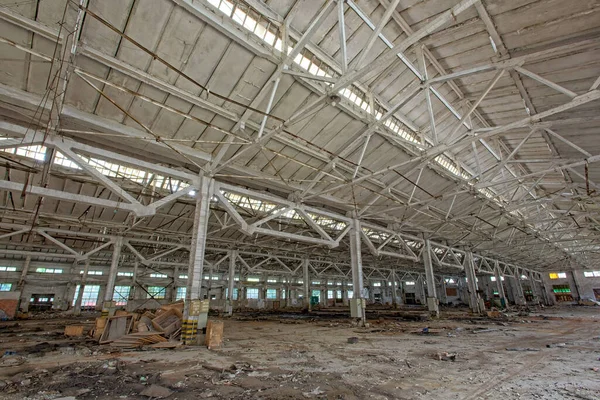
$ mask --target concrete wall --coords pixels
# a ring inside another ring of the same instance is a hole
[[[600,277],[584,277],[584,270],[576,270],[571,273],[574,282],[577,286],[578,291],[581,298],[587,298],[596,299],[594,289],[600,290]]]

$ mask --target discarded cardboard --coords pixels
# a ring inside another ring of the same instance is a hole
[[[82,325],[67,325],[69,326],[65,326],[64,335],[73,337],[74,336],[83,336],[84,326]]]
[[[224,326],[223,321],[215,321],[209,320],[207,325],[206,332],[206,336],[205,343],[209,350],[210,349],[221,348],[223,341],[223,334]]]

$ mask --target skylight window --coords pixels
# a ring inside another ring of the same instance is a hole
[[[151,185],[158,189],[163,189],[172,193],[190,186],[188,183],[180,180],[155,174],[151,172],[115,163],[97,158],[80,155],[81,161],[87,164],[107,177],[126,179],[142,185]],[[37,146],[21,146],[13,148],[4,149],[1,151],[41,161],[45,159],[47,148],[44,146],[35,145]],[[64,155],[57,150],[54,157],[53,164],[72,169],[79,170],[83,169],[78,164]]]
[[[4,152],[21,156],[34,159],[40,161],[44,161],[46,152],[46,147],[39,145],[35,145],[31,146],[21,146],[14,148],[1,149]]]

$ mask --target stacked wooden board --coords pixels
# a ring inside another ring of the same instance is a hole
[[[115,317],[101,317],[96,322],[94,337],[99,339],[99,343],[122,348],[133,348],[145,346],[151,346],[163,348],[172,348],[177,346],[181,330],[182,323],[183,301],[179,301],[174,303],[168,304],[153,312],[149,311],[134,313],[119,312]]]

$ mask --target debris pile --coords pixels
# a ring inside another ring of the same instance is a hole
[[[148,311],[141,313],[135,313],[117,312],[115,316],[97,318],[95,326],[90,334],[100,343],[122,348],[135,348],[145,346],[165,348],[172,348],[178,346],[181,332],[184,302],[180,301],[164,305],[154,312]]]

